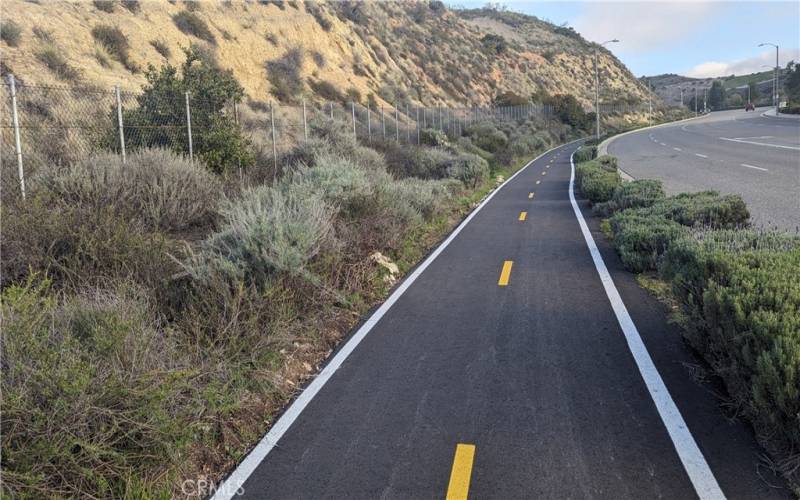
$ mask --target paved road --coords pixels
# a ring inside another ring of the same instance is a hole
[[[713,498],[716,485],[730,498],[790,498],[785,489],[769,487],[759,477],[759,471],[778,487],[783,483],[759,467],[759,450],[748,427],[724,417],[711,387],[697,382],[697,361],[686,349],[675,326],[667,324],[664,308],[637,285],[607,244],[584,202],[577,203],[599,248],[595,257],[605,259],[611,279],[602,281],[569,198],[570,155],[576,146],[568,144],[541,157],[512,179],[403,282],[385,304],[357,330],[232,477],[232,483],[242,479],[245,498],[286,499],[412,499],[463,498],[468,489],[469,498],[611,498],[615,499],[688,498]],[[615,286],[633,321],[622,328],[605,288]],[[639,349],[629,336],[633,323],[637,328],[643,342]],[[651,354],[651,370],[641,360]],[[711,475],[702,477],[706,465]]]
[[[782,229],[796,231],[800,225],[800,121],[787,118],[762,117],[765,107],[756,112],[733,111],[717,112],[696,120],[649,129],[620,137],[608,145],[608,152],[619,158],[621,168],[635,178],[660,178],[669,193],[715,189],[725,193],[740,193],[750,207],[754,222],[763,226],[776,226]]]

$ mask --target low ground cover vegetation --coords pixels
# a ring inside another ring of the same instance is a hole
[[[800,265],[800,236],[750,227],[747,207],[739,195],[722,195],[712,190],[666,197],[659,180],[640,180],[624,183],[613,177],[597,159],[577,164],[578,185],[600,216],[609,218],[612,242],[623,262],[632,272],[654,272],[667,286],[680,308],[679,317],[687,339],[725,384],[733,408],[752,423],[760,439],[775,457],[778,468],[796,485],[798,481],[796,463],[800,440]]]

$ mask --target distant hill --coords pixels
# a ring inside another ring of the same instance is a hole
[[[303,98],[314,100],[354,99],[362,102],[387,103],[402,101],[427,105],[486,104],[506,90],[526,97],[537,91],[574,94],[585,106],[593,100],[593,52],[596,47],[570,28],[556,26],[532,16],[490,9],[452,10],[439,1],[395,2],[350,2],[240,1],[204,2],[104,0],[78,2],[5,0],[2,4],[4,22],[16,23],[22,31],[16,47],[1,41],[3,73],[13,72],[25,82],[42,84],[87,85],[108,88],[119,82],[125,89],[138,89],[145,81],[143,72],[148,65],[179,64],[183,58],[181,47],[197,46],[224,68],[230,68],[253,100],[295,102]],[[646,89],[612,53],[600,48],[604,102],[638,102],[646,96]]]
[[[773,71],[767,71],[738,76],[732,75],[714,78],[694,78],[673,74],[664,74],[640,78],[645,86],[649,80],[652,90],[666,103],[672,105],[680,105],[680,93],[683,88],[685,103],[694,95],[695,87],[700,96],[705,89],[710,88],[714,80],[720,80],[728,92],[739,92],[744,98],[748,85],[752,82],[757,84],[758,92],[763,100],[768,100],[772,90]],[[784,69],[780,74],[783,75]]]

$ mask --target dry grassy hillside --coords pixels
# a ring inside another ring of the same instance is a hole
[[[422,105],[487,104],[503,90],[527,96],[536,91],[574,94],[587,105],[592,97],[592,46],[573,31],[520,14],[488,10],[450,11],[439,2],[354,2],[236,1],[208,2],[105,0],[92,1],[4,0],[1,7],[3,23],[2,72],[12,72],[25,82],[41,84],[88,84],[107,88],[119,82],[123,88],[137,89],[145,82],[144,71],[148,65],[177,64],[183,59],[181,47],[200,46],[223,67],[232,69],[252,100],[294,102],[301,99],[332,100],[354,99],[363,103],[406,101]],[[617,58],[601,50],[605,101],[628,101],[642,98],[646,91]],[[18,27],[18,37],[7,37],[9,23]]]

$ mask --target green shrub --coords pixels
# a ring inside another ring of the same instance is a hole
[[[489,165],[484,159],[477,155],[466,153],[461,153],[451,160],[447,168],[447,176],[459,180],[467,187],[474,189],[489,176]]]
[[[716,228],[733,228],[747,225],[749,220],[749,213],[745,203],[739,195],[721,195],[715,191],[705,191],[694,193],[683,193],[660,201],[647,208],[637,209],[637,213],[644,216],[654,215],[670,219],[687,226],[708,226]]]
[[[35,53],[35,57],[41,62],[60,79],[67,81],[75,81],[81,79],[81,72],[70,64],[56,47],[52,45],[48,45]]]
[[[596,158],[597,150],[596,146],[592,146],[582,145],[574,154],[573,159],[575,163],[579,163],[588,161],[592,160]]]
[[[304,50],[296,47],[289,50],[280,58],[267,62],[265,65],[267,77],[272,87],[272,93],[279,101],[287,103],[294,103],[303,92],[304,87],[301,73],[305,58]]]
[[[129,155],[127,163],[123,163],[121,156],[108,153],[96,155],[86,160],[65,167],[42,170],[31,182],[33,192],[54,195],[61,202],[92,207],[112,207],[127,218],[139,220],[149,228],[170,231],[181,231],[208,224],[212,218],[221,195],[221,187],[214,177],[203,168],[191,164],[187,158],[164,149],[144,149]]]
[[[800,274],[800,246],[796,237],[749,232],[742,236],[732,236],[732,232],[715,235],[706,232],[699,238],[685,239],[670,246],[664,256],[660,269],[661,275],[672,283],[672,288],[687,316],[687,336],[694,347],[699,350],[725,382],[729,393],[751,421],[760,435],[767,436],[783,450],[795,450],[800,444],[800,428],[797,421],[800,410]]]
[[[335,84],[324,80],[317,81],[310,79],[308,81],[309,85],[313,91],[315,93],[324,100],[329,101],[342,103],[346,102],[346,98],[344,94],[339,91]]]
[[[443,131],[436,129],[431,129],[427,128],[420,131],[420,141],[423,145],[435,147],[443,147],[448,145],[449,143],[447,136]]]
[[[340,121],[311,122],[310,131],[310,138],[298,144],[284,156],[282,163],[290,166],[300,164],[311,167],[317,163],[316,157],[334,155],[343,157],[367,169],[375,171],[384,171],[386,167],[385,161],[382,155],[373,149],[359,145],[353,138],[352,134],[347,132],[347,126]]]
[[[467,135],[469,135],[473,143],[482,149],[491,153],[495,153],[506,147],[508,143],[508,138],[506,134],[491,123],[487,122],[481,122],[471,126],[467,130]]]
[[[668,246],[688,232],[686,228],[673,221],[656,216],[645,217],[637,215],[631,211],[623,211],[610,219],[610,224],[613,235],[613,244],[626,267],[633,272],[640,272],[656,269],[659,259]]]
[[[22,28],[17,23],[12,20],[8,20],[6,21],[0,22],[0,37],[5,43],[11,47],[18,47],[21,38]]]
[[[389,208],[391,213],[396,217],[402,220],[407,224],[417,223],[424,219],[430,219],[441,210],[446,200],[457,190],[461,183],[454,180],[427,180],[410,177],[378,186],[378,195],[382,205]]]
[[[163,57],[168,60],[171,55],[171,51],[168,45],[163,41],[155,39],[150,41],[150,45]]]
[[[221,276],[231,282],[243,282],[264,289],[279,274],[314,279],[308,268],[309,262],[327,245],[333,242],[332,225],[333,211],[318,194],[296,190],[283,190],[265,186],[245,190],[240,199],[230,202],[221,210],[222,220],[220,230],[209,237],[203,242],[199,251],[186,264],[187,270],[193,278],[202,282]]]
[[[367,170],[353,161],[340,156],[335,156],[328,153],[323,153],[315,156],[313,168],[301,166],[280,180],[277,186],[283,193],[289,194],[295,191],[299,194],[313,194],[319,196],[328,206],[337,207],[351,217],[355,216],[364,205],[373,192],[373,182]],[[386,175],[386,181],[391,182],[391,178]]]
[[[306,1],[304,3],[306,11],[314,17],[317,22],[324,31],[330,31],[332,27],[332,23],[326,14],[323,13],[321,8],[316,1]]]
[[[639,208],[652,206],[656,202],[664,199],[665,195],[661,181],[645,179],[622,183],[615,189],[612,197],[609,201],[597,204],[593,208],[594,212],[604,217],[608,217],[619,211],[631,208]]]
[[[615,190],[622,182],[619,174],[615,171],[609,171],[598,159],[579,164],[576,168],[576,178],[577,184],[583,195],[593,203],[605,202],[611,199]]]
[[[122,6],[130,12],[137,15],[141,10],[141,5],[140,0],[120,0]]]
[[[90,30],[92,35],[106,50],[110,55],[123,64],[124,67],[130,71],[135,72],[139,70],[137,66],[130,59],[130,48],[128,40],[124,33],[118,27],[106,25],[97,25]]]
[[[184,33],[205,41],[211,44],[216,44],[216,39],[205,21],[196,14],[188,11],[181,11],[173,16],[173,22],[180,31]]]
[[[550,143],[540,134],[515,134],[510,137],[508,147],[508,151],[510,158],[519,158],[526,157],[545,148]]]
[[[462,136],[457,138],[455,142],[455,149],[459,150],[463,152],[475,154],[483,158],[488,161],[489,161],[495,156],[491,153],[487,152],[475,145],[469,137]]]
[[[600,167],[607,171],[612,172],[617,172],[618,168],[617,158],[609,155],[602,155],[604,156],[597,157],[596,160]]]
[[[245,168],[253,164],[255,159],[251,144],[228,112],[230,105],[240,102],[244,94],[244,90],[229,70],[223,70],[203,59],[195,47],[184,49],[186,59],[179,69],[167,64],[158,69],[150,66],[145,73],[147,81],[142,92],[137,98],[138,107],[124,110],[122,116],[127,129],[136,133],[126,133],[126,145],[131,149],[146,147],[166,147],[180,153],[188,153],[188,141],[186,133],[186,114],[184,94],[189,91],[193,126],[192,135],[194,152],[214,172],[221,173],[234,168]],[[118,141],[116,129],[110,129],[104,139],[106,147],[114,149]]]
[[[101,11],[108,13],[113,13],[115,6],[115,0],[93,0],[93,4],[95,8]]]
[[[108,282],[133,282],[142,284],[151,289],[157,288],[178,270],[169,255],[178,253],[179,248],[161,235],[148,232],[136,221],[120,215],[113,204],[94,207],[70,205],[46,196],[31,196],[25,202],[5,203],[3,213],[3,237],[0,241],[2,286],[23,281],[31,270],[46,272],[58,288],[76,288],[80,286],[107,286]]]
[[[3,343],[3,399],[2,450],[4,465],[3,492],[12,497],[135,497],[133,478],[141,482],[154,481],[163,471],[164,466],[179,457],[191,430],[172,412],[183,388],[181,371],[176,370],[177,348],[154,326],[153,315],[145,305],[123,294],[99,291],[68,299],[62,305],[49,290],[47,281],[33,278],[23,285],[8,287],[2,291]],[[174,370],[170,377],[164,375],[168,370]]]

